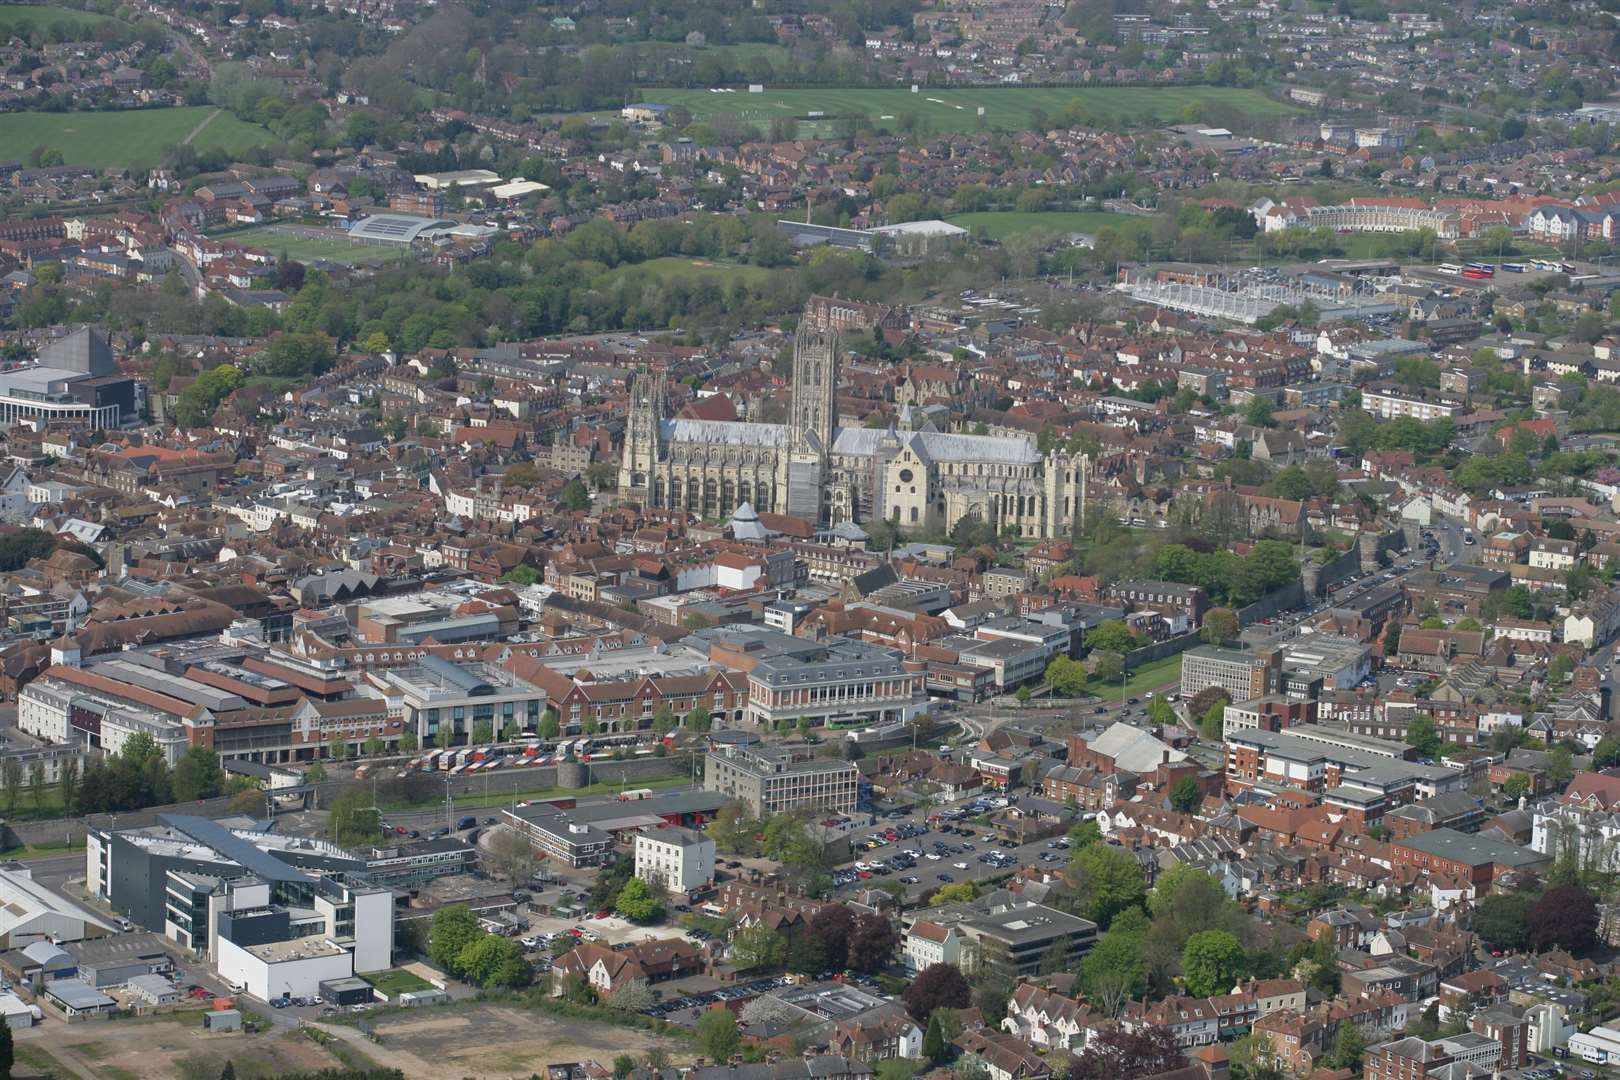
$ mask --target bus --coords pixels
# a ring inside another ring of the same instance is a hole
[[[1474,276],[1488,278],[1494,277],[1495,267],[1490,264],[1470,262],[1466,264],[1464,268],[1464,274],[1468,276]]]
[[[1471,267],[1466,267],[1461,271],[1461,276],[1472,279],[1490,279],[1495,276],[1492,272]]]
[[[574,740],[570,739],[563,739],[559,741],[556,751],[556,760],[560,762],[567,759],[570,755],[574,746]]]
[[[1459,275],[1462,271],[1462,267],[1455,264],[1446,263],[1438,265],[1436,269],[1438,273],[1453,275]]]
[[[1526,265],[1521,263],[1503,263],[1500,268],[1506,272],[1518,274],[1525,273],[1528,269]]]

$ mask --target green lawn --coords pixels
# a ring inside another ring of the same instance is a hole
[[[972,231],[982,227],[991,239],[999,241],[1014,235],[1030,232],[1061,234],[1076,232],[1094,234],[1102,228],[1128,228],[1134,225],[1148,226],[1152,218],[1093,211],[1057,211],[1043,212],[983,211],[960,214],[948,218],[949,223]]]
[[[6,4],[0,6],[0,38],[8,37],[15,32],[25,36],[37,29],[65,25],[71,27],[75,33],[94,29],[99,24],[114,21],[109,17],[96,13],[49,5],[20,5]]]
[[[1269,99],[1260,90],[1224,87],[1103,87],[1095,88],[983,88],[950,90],[921,88],[914,94],[906,89],[843,88],[772,90],[753,95],[740,87],[729,93],[715,93],[705,89],[648,89],[639,96],[650,102],[686,107],[699,120],[726,114],[763,125],[778,116],[815,120],[810,114],[821,113],[829,122],[841,116],[864,114],[878,126],[897,128],[908,114],[915,117],[919,129],[935,132],[970,131],[980,126],[979,109],[984,109],[983,126],[999,130],[1024,130],[1031,126],[1032,110],[1043,110],[1049,120],[1057,119],[1070,103],[1078,101],[1093,115],[1127,127],[1177,122],[1189,107],[1207,103],[1234,107],[1256,117],[1279,117],[1299,111],[1292,106]]]
[[[391,998],[405,992],[433,989],[432,984],[414,973],[403,969],[392,969],[364,976],[374,987]]]
[[[1152,690],[1177,681],[1180,676],[1182,656],[1177,655],[1140,665],[1131,671],[1123,692],[1117,684],[1105,687],[1093,682],[1087,684],[1087,692],[1101,700],[1118,701],[1127,696],[1140,696],[1145,690]]]
[[[329,229],[330,236],[310,237],[287,231],[287,227],[271,224],[217,234],[246,244],[264,248],[278,254],[284,251],[290,259],[302,262],[323,260],[350,265],[369,265],[397,260],[405,256],[404,249],[351,242],[339,229]]]
[[[615,269],[607,276],[645,275],[654,276],[665,282],[683,279],[688,285],[708,281],[727,289],[734,281],[741,281],[746,285],[758,284],[770,276],[771,270],[762,267],[670,256],[622,266]]]
[[[238,120],[233,114],[207,106],[124,111],[51,113],[43,112],[0,113],[0,156],[23,160],[35,146],[59,149],[68,164],[113,168],[159,165],[166,148],[182,143],[211,113],[220,112],[191,141],[199,151],[222,149],[233,155],[274,140],[265,128]]]

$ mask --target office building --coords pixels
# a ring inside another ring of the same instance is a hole
[[[714,881],[715,842],[701,833],[677,826],[667,826],[637,833],[634,840],[635,876],[655,887],[670,893],[691,893],[711,885]]]
[[[811,724],[846,727],[903,722],[927,710],[929,704],[922,665],[907,660],[898,649],[837,637],[814,641],[755,626],[738,625],[698,632],[687,639],[691,646],[708,649],[711,661],[747,675],[749,689],[744,722],[768,730],[808,720]]]
[[[726,799],[716,792],[698,791],[655,795],[639,800],[604,799],[567,807],[540,802],[515,807],[502,812],[502,822],[518,831],[549,859],[574,867],[603,865],[615,855],[619,841],[630,844],[635,834],[668,826],[697,827],[710,820]]]
[[[1189,699],[1208,687],[1215,686],[1225,690],[1232,701],[1244,701],[1263,696],[1272,690],[1276,679],[1278,656],[1274,653],[1260,653],[1210,646],[1199,646],[1182,654],[1181,695]]]
[[[853,813],[857,799],[859,775],[853,763],[817,756],[808,749],[793,747],[751,747],[729,746],[713,750],[706,756],[703,786],[706,790],[744,801],[753,816],[761,819],[801,809],[828,810],[840,813]]]
[[[391,966],[394,921],[392,892],[365,881],[366,861],[334,845],[315,839],[229,828],[217,822],[189,815],[161,814],[157,825],[127,830],[91,830],[86,841],[86,890],[138,924],[213,962],[221,975],[266,1000],[265,988],[280,995],[278,979],[290,984],[292,995],[313,996],[318,981],[346,964],[345,976]],[[295,941],[324,943],[318,964],[307,964],[309,949],[261,948]]]
[[[415,733],[419,745],[449,746],[469,744],[474,730],[484,723],[495,736],[512,724],[529,731],[535,730],[548,701],[545,690],[495,665],[480,662],[456,664],[425,653],[414,665],[375,673],[390,701],[390,711],[398,711],[403,716],[404,730]]]
[[[923,940],[949,937],[941,932],[950,928],[961,938],[960,955],[963,972],[972,973],[987,970],[1011,979],[1037,974],[1056,949],[1062,951],[1065,970],[1077,970],[1083,956],[1096,943],[1097,924],[1042,905],[1019,901],[1008,903],[992,899],[994,894],[966,904],[953,904],[916,913],[907,925],[907,938],[921,926]],[[916,949],[907,952],[921,959],[933,954],[920,942]]]

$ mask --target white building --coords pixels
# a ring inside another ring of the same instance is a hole
[[[1551,1002],[1539,1002],[1526,1008],[1527,1029],[1526,1050],[1532,1053],[1549,1054],[1554,1048],[1565,1046],[1578,1029],[1569,1019],[1566,1009],[1563,1005]]]
[[[903,946],[903,963],[908,970],[919,973],[933,965],[942,963],[960,967],[962,958],[962,938],[955,926],[945,926],[925,920],[917,920],[906,934]]]
[[[1424,421],[1456,416],[1466,410],[1462,402],[1439,400],[1427,400],[1416,395],[1390,389],[1374,389],[1370,387],[1362,389],[1362,410],[1386,420],[1409,417]]]
[[[1549,800],[1532,808],[1532,850],[1555,859],[1573,849],[1582,866],[1589,865],[1602,874],[1620,869],[1620,816],[1610,810],[1573,805],[1565,805]]]
[[[655,830],[639,832],[635,837],[635,876],[651,885],[660,887],[672,893],[690,893],[713,883],[715,864],[715,842],[702,834],[679,826],[667,826]]]
[[[0,869],[0,947],[17,950],[36,941],[46,940],[58,943],[77,941],[116,933],[110,922],[52,890],[34,881],[30,868],[20,866],[14,869]]]
[[[253,945],[240,945],[228,940],[221,940],[216,967],[221,978],[244,993],[263,1001],[285,996],[300,997],[318,996],[321,982],[351,977],[355,973],[351,953],[329,940],[311,937]]]
[[[1568,1039],[1568,1048],[1572,1055],[1577,1056],[1590,1063],[1603,1064],[1620,1060],[1620,1030],[1600,1025],[1585,1033],[1576,1033]]]

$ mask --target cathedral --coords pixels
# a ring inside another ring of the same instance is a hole
[[[938,431],[930,422],[914,423],[909,406],[889,428],[839,427],[834,395],[841,353],[837,329],[802,324],[795,339],[787,424],[669,418],[663,375],[638,374],[632,387],[619,482],[620,497],[649,506],[687,511],[709,519],[725,518],[745,502],[760,510],[799,517],[824,527],[844,522],[870,523],[885,519],[905,529],[948,531],[964,518],[976,518],[1030,539],[1067,535],[1075,512],[1082,512],[1089,461],[1085,454],[1056,451],[1043,457],[1029,436],[972,435]]]

